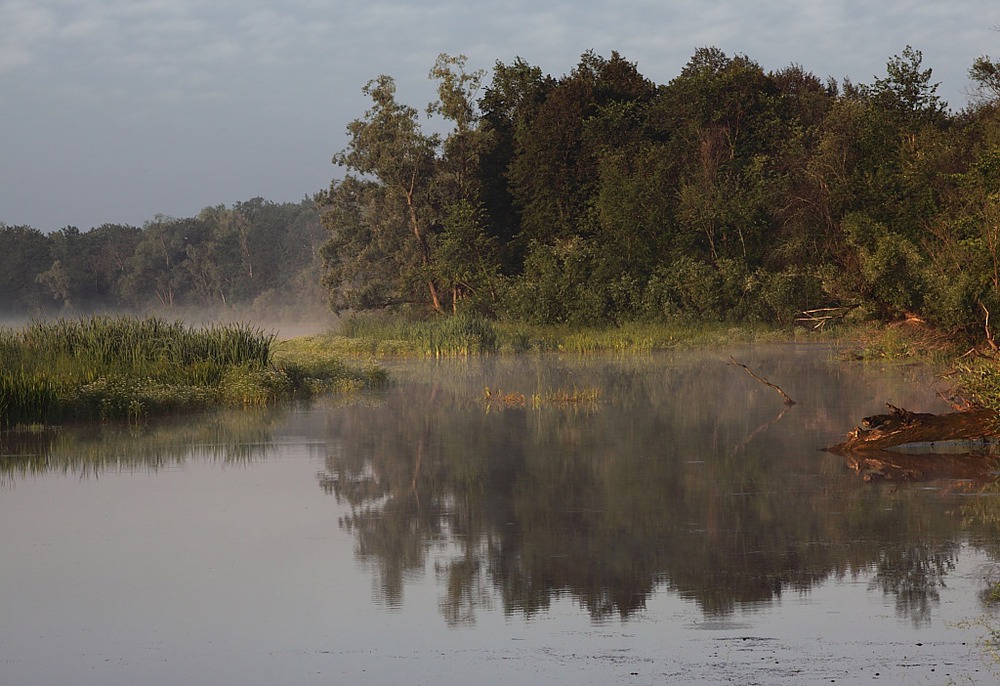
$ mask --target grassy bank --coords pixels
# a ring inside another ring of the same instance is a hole
[[[972,344],[967,338],[935,329],[916,319],[887,324],[846,319],[820,331],[804,327],[782,328],[707,322],[629,323],[613,327],[589,327],[562,325],[541,326],[494,321],[471,314],[424,319],[398,315],[363,314],[345,317],[338,331],[300,338],[282,344],[289,355],[301,360],[319,352],[340,358],[449,357],[488,354],[563,352],[573,354],[639,354],[662,350],[722,347],[741,343],[799,341],[833,341],[843,344],[845,358],[876,362],[928,364],[938,368],[953,381],[955,395],[973,404],[1000,410],[1000,354],[963,356]]]
[[[497,322],[470,313],[429,319],[416,319],[403,316],[355,315],[345,318],[337,332],[301,339],[303,345],[322,347],[343,356],[374,358],[409,357],[444,357],[486,354],[563,352],[578,354],[603,353],[640,353],[689,347],[710,347],[742,342],[786,341],[801,338],[830,340],[830,334],[818,334],[802,329],[793,330],[707,322],[685,323],[630,323],[615,327],[590,327],[563,325],[538,326],[520,323]]]
[[[137,419],[222,405],[266,405],[283,398],[362,387],[385,380],[378,369],[362,370],[343,365],[327,356],[281,356],[274,336],[248,324],[228,324],[196,329],[157,318],[94,316],[86,319],[35,322],[16,329],[0,329],[0,428],[36,424],[53,424],[100,419]]]

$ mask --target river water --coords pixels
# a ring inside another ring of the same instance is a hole
[[[261,412],[237,412],[151,423],[143,427],[96,427],[0,438],[0,684],[721,684],[982,684],[995,680],[979,643],[993,619],[1000,495],[993,480],[865,481],[842,458],[825,452],[864,416],[884,411],[885,401],[917,411],[944,411],[939,385],[924,367],[843,361],[828,346],[772,345],[622,358],[541,356],[395,363],[390,368],[397,383],[377,393]],[[777,394],[731,363],[731,357],[779,386],[798,403],[787,408]]]

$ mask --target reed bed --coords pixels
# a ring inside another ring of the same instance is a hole
[[[18,329],[0,329],[0,428],[37,424],[55,424],[72,420],[121,419],[137,420],[147,416],[203,409],[217,405],[268,405],[279,399],[333,387],[330,368],[315,370],[306,365],[282,365],[274,360],[275,336],[249,324],[221,324],[199,329],[153,317],[141,319],[131,317],[97,316],[72,320],[37,321]]]

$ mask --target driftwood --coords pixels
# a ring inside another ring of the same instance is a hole
[[[781,388],[764,378],[759,376],[751,370],[748,366],[738,362],[731,355],[730,359],[733,364],[743,368],[751,377],[764,385],[774,389],[783,399],[786,406],[791,406],[796,404],[794,400],[787,395]]]
[[[890,412],[863,418],[860,426],[849,433],[846,441],[825,450],[847,457],[848,465],[867,480],[881,479],[899,481],[943,478],[976,479],[995,477],[1000,464],[1000,416],[995,411],[982,409],[941,414],[917,413],[886,404]]]
[[[1000,438],[1000,418],[995,411],[982,409],[944,414],[916,413],[887,404],[889,412],[864,418],[859,426],[849,433],[847,441],[826,450],[840,454],[868,450],[883,450],[896,448],[910,444],[917,444]]]
[[[795,321],[812,324],[813,330],[822,329],[826,323],[832,320],[843,319],[854,309],[860,307],[860,303],[848,306],[820,308],[803,311],[800,317],[797,317]]]

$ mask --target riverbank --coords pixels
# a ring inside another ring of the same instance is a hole
[[[459,314],[454,316],[426,319],[412,318],[395,315],[355,315],[344,318],[336,330],[289,341],[289,348],[320,348],[348,358],[450,357],[483,354],[513,354],[559,352],[574,354],[610,353],[638,353],[694,347],[713,347],[739,342],[775,342],[795,340],[835,340],[839,334],[805,329],[778,328],[761,325],[737,325],[713,322],[643,323],[632,322],[610,327],[589,327],[565,325],[533,325],[522,323],[500,322],[472,314]]]
[[[281,349],[292,355],[323,354],[345,359],[379,360],[406,357],[446,357],[485,354],[516,354],[560,352],[570,354],[643,354],[655,351],[688,348],[714,348],[738,343],[808,342],[837,343],[844,348],[845,359],[929,364],[950,380],[957,406],[1000,409],[1000,356],[987,344],[975,347],[964,338],[930,327],[917,318],[890,323],[840,320],[818,328],[806,326],[785,327],[711,322],[627,323],[612,327],[587,327],[563,325],[542,326],[496,321],[470,314],[428,319],[409,318],[401,315],[350,315],[340,320],[338,329],[283,341]]]
[[[0,328],[0,354],[6,365],[0,371],[0,428],[79,421],[140,419],[223,406],[265,406],[284,399],[336,392],[351,392],[386,384],[389,376],[377,361],[398,358],[540,353],[593,354],[638,354],[686,348],[714,348],[735,343],[814,342],[843,344],[846,357],[862,360],[904,360],[936,365],[952,377],[959,395],[970,405],[1000,408],[1000,362],[987,354],[963,355],[962,345],[945,335],[913,322],[885,325],[838,322],[828,328],[774,327],[706,322],[628,323],[613,327],[543,326],[495,321],[472,314],[426,319],[368,314],[345,317],[335,329],[283,339],[252,324],[222,323],[193,327],[156,317],[98,316],[30,323],[17,328]]]

